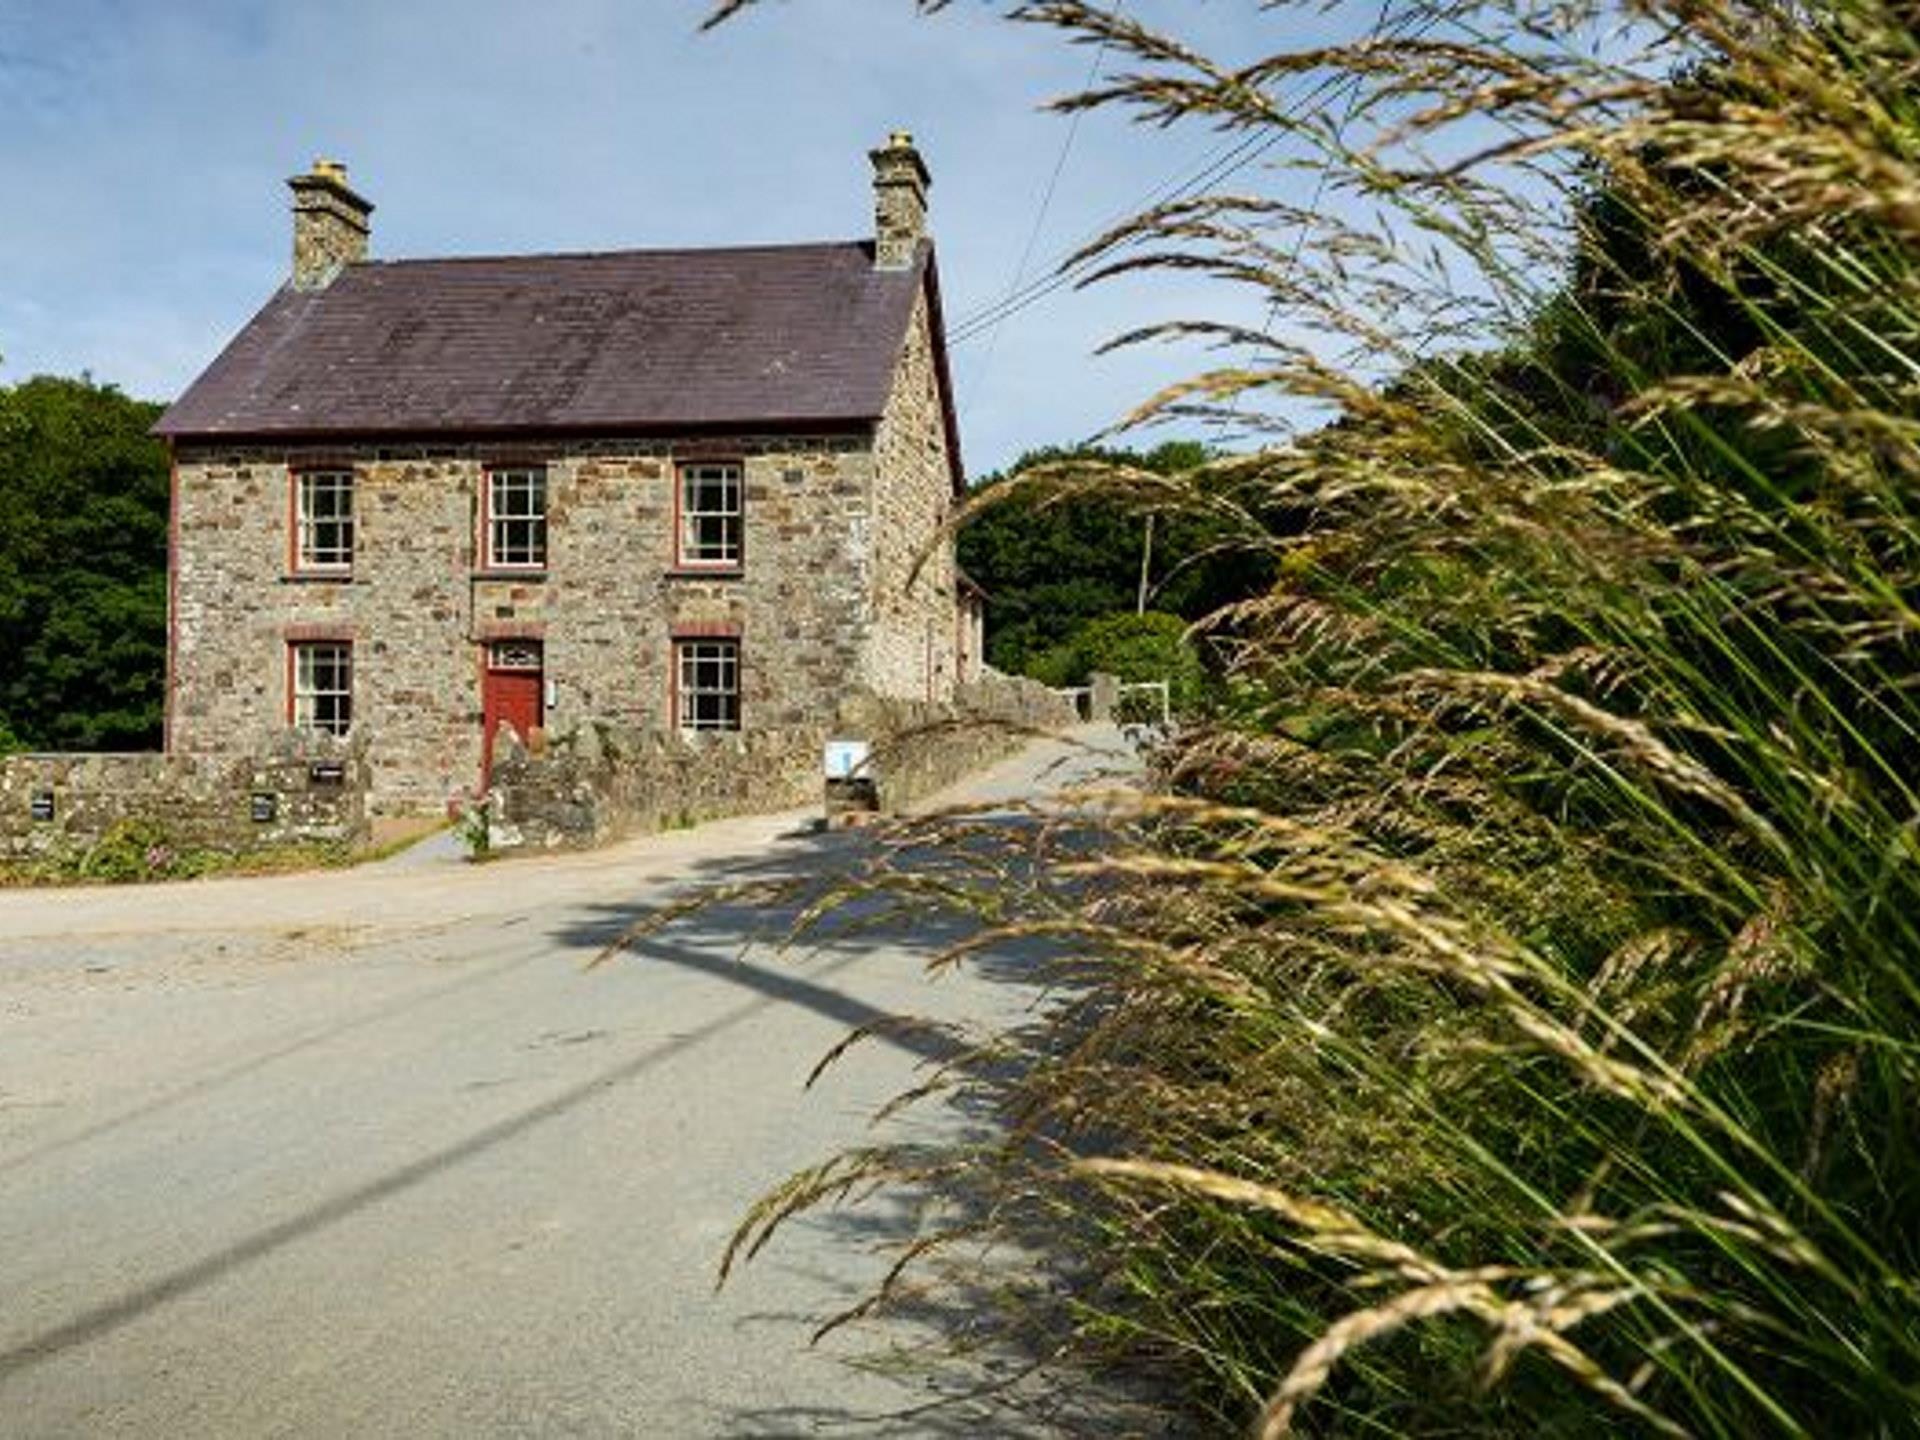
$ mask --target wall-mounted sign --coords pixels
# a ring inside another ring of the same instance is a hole
[[[345,780],[345,766],[341,761],[320,761],[309,764],[309,782],[315,785],[334,786],[343,785]]]
[[[55,817],[55,795],[50,789],[33,792],[30,801],[31,818],[36,822],[51,822]]]
[[[826,778],[833,780],[848,779],[868,774],[869,746],[865,740],[830,740],[825,744],[824,769]]]
[[[277,815],[277,796],[271,793],[254,793],[251,797],[251,818],[254,823],[263,824],[275,822]]]

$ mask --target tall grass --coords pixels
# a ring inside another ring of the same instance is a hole
[[[1181,481],[1063,469],[1039,478],[1240,516],[1247,545],[1282,553],[1282,582],[1212,624],[1231,698],[1158,757],[1165,785],[1042,884],[978,892],[1008,929],[1072,933],[1093,974],[1089,999],[1021,1038],[1005,1145],[951,1161],[871,1154],[795,1182],[754,1224],[891,1168],[994,1179],[1005,1224],[1044,1216],[1083,1277],[1074,1334],[1087,1355],[1157,1355],[1220,1422],[1347,1433],[1887,1435],[1920,1431],[1920,361],[1920,16],[1901,4],[1650,0],[1617,9],[1529,0],[1406,11],[1349,45],[1224,66],[1097,7],[1060,0],[1018,14],[1108,46],[1120,78],[1076,101],[1308,140],[1326,169],[1317,206],[1297,178],[1162,206],[1097,245],[1108,270],[1202,269],[1272,305],[1266,327],[1188,320],[1170,330],[1216,341],[1233,362],[1157,398],[1138,416],[1210,415],[1264,440]],[[1317,116],[1278,101],[1290,77],[1344,76]],[[1337,417],[1303,431],[1287,396]]]

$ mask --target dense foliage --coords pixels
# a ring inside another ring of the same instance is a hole
[[[130,399],[111,387],[80,380],[39,377],[0,391],[0,746],[71,750],[151,749],[159,745],[165,669],[168,470],[164,447],[146,433],[162,407]]]
[[[866,1154],[798,1179],[761,1218],[883,1178],[944,1189],[965,1209],[952,1239],[1048,1223],[1082,1278],[1071,1333],[1082,1354],[1156,1355],[1190,1378],[1198,1406],[1263,1433],[1807,1435],[1920,1434],[1920,334],[1920,39],[1911,9],[1876,3],[1453,4],[1349,46],[1227,70],[1098,7],[1060,0],[1021,13],[1122,52],[1102,100],[1319,144],[1338,203],[1306,215],[1278,192],[1176,200],[1110,238],[1117,264],[1251,281],[1282,319],[1269,337],[1225,330],[1249,359],[1164,399],[1176,411],[1285,392],[1340,404],[1340,423],[1190,472],[1196,510],[1228,483],[1265,492],[1245,513],[1306,517],[1297,532],[1252,537],[1285,551],[1270,593],[1240,611],[1230,704],[1161,755],[1165,790],[1109,829],[1104,861],[1020,870],[1021,834],[996,830],[1024,884],[982,884],[977,908],[1013,932],[1079,935],[1089,999],[999,1043],[990,1071],[957,1078],[1019,1121],[1008,1137],[963,1152]],[[1281,81],[1321,69],[1349,79],[1344,130],[1276,103]]]
[[[1030,674],[1056,685],[1084,680],[1079,633],[1093,621],[1137,613],[1144,588],[1145,608],[1196,623],[1263,589],[1271,573],[1270,554],[1248,552],[1232,518],[1198,512],[1183,502],[1154,507],[1151,493],[1161,489],[1171,503],[1180,493],[1173,485],[1209,458],[1204,446],[1177,440],[1144,452],[1093,447],[1039,450],[1023,455],[1010,472],[988,476],[974,489],[974,510],[956,538],[959,564],[988,594],[988,661],[1007,673]],[[1110,486],[1115,474],[1132,476],[1134,492],[1120,495]],[[1091,473],[1101,475],[1101,489],[1075,483]]]
[[[1096,672],[1112,675],[1122,682],[1166,682],[1169,704],[1185,712],[1201,700],[1206,676],[1186,621],[1177,616],[1150,611],[1141,614],[1123,613],[1100,616],[1085,623],[1068,640],[1039,656],[1029,667],[1028,674],[1056,687],[1077,684]]]

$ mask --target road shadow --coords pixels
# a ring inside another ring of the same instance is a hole
[[[938,1140],[905,1144],[902,1155],[945,1167],[936,1182],[858,1186],[852,1203],[821,1204],[788,1223],[823,1235],[828,1252],[858,1250],[909,1262],[900,1283],[846,1325],[860,1343],[852,1364],[896,1373],[904,1403],[884,1412],[824,1405],[714,1408],[712,1433],[761,1437],[848,1433],[879,1436],[1169,1436],[1180,1433],[1157,1377],[1092,1376],[1061,1359],[1083,1281],[1071,1269],[1056,1221],[1010,1206],[988,1159],[1006,1146],[1045,1148],[1053,1137],[1024,1132],[1018,1090],[1049,1026],[1057,1039],[1062,1008],[1091,1002],[1084,948],[1059,933],[992,935],[1021,913],[1071,913],[1095,900],[1090,878],[1060,879],[1059,866],[1104,844],[1101,832],[1072,818],[1004,811],[879,830],[795,832],[756,855],[710,860],[694,868],[680,897],[663,904],[601,905],[555,932],[555,941],[607,964],[659,965],[697,973],[782,1005],[799,1006],[910,1057],[932,1092],[918,1102]],[[862,975],[871,966],[925,965],[955,955],[977,994],[1001,992],[991,1041],[968,1026],[879,1006],[863,992]],[[835,1315],[761,1314],[742,1322],[776,1327],[782,1339],[829,1324]],[[777,1237],[759,1263],[780,1263]],[[977,1174],[953,1162],[979,1155]]]
[[[949,1250],[917,1256],[918,1275],[833,1334],[845,1364],[892,1379],[901,1397],[899,1404],[881,1408],[819,1403],[711,1408],[713,1434],[762,1437],[843,1434],[884,1437],[989,1435],[1017,1440],[1056,1440],[1068,1436],[1135,1437],[1158,1440],[1200,1432],[1182,1417],[1161,1374],[1115,1367],[1095,1373],[1064,1357],[1077,1281],[1058,1253],[1056,1230],[1004,1215],[1005,1196],[986,1183],[970,1188],[949,1178],[937,1191],[901,1185],[865,1198],[855,1207],[816,1211],[803,1221],[834,1249],[860,1247],[896,1256],[926,1241],[930,1208],[957,1237]],[[745,1319],[783,1337],[826,1324],[819,1315],[766,1311]],[[970,1233],[990,1211],[999,1220],[990,1241]]]

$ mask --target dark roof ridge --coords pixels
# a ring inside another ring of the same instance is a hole
[[[642,256],[672,257],[833,250],[857,250],[872,252],[872,240],[851,239],[804,242],[774,242],[746,245],[706,245],[647,247],[570,251],[540,251],[489,254],[371,258],[350,263],[342,269],[346,271],[402,266],[559,260],[587,260]]]

